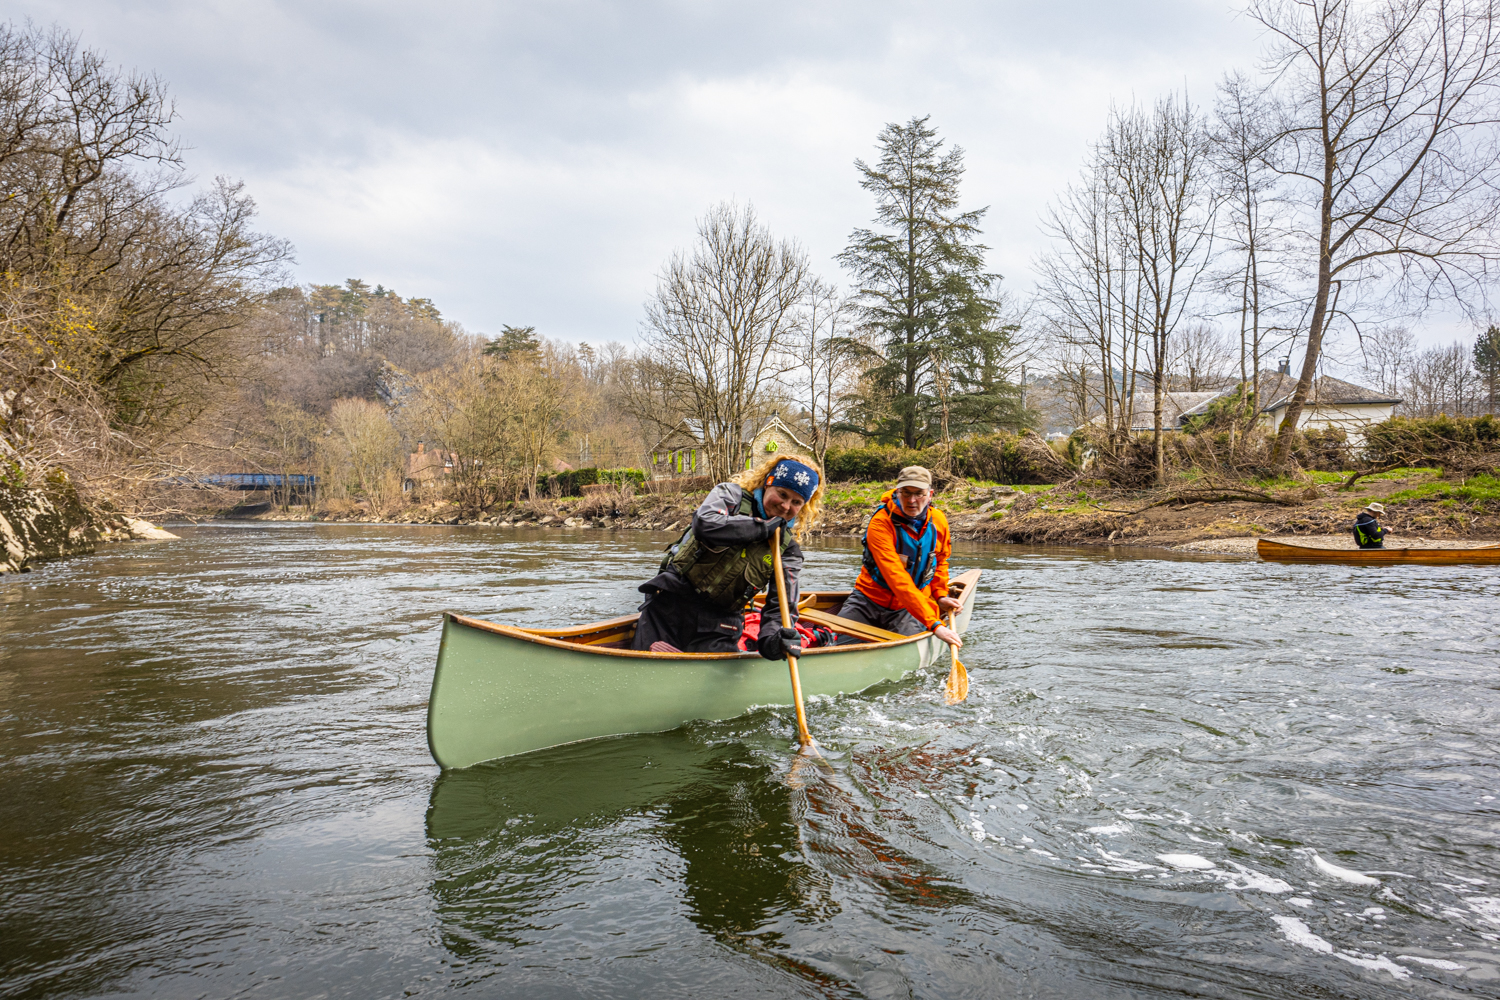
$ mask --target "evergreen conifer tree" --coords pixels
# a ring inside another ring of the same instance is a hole
[[[862,186],[876,197],[878,229],[856,229],[839,259],[856,277],[864,323],[875,330],[883,344],[883,361],[866,374],[881,398],[862,408],[876,426],[868,429],[874,438],[919,448],[939,436],[939,421],[946,422],[955,401],[953,370],[965,352],[984,342],[996,307],[983,293],[994,276],[984,273],[984,246],[977,242],[984,210],[958,211],[958,187],[964,171],[962,149],[956,146],[947,151],[926,117],[913,118],[907,124],[888,124],[879,137],[880,160],[873,166],[856,160]],[[981,391],[994,395],[993,383]]]

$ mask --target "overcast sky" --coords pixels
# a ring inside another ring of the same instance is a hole
[[[202,182],[219,173],[243,180],[260,207],[262,228],[295,243],[297,280],[332,284],[353,276],[427,298],[472,331],[494,334],[502,324],[533,325],[546,336],[574,341],[632,340],[663,259],[692,241],[695,217],[720,199],[752,203],[776,235],[801,240],[823,276],[845,283],[835,259],[853,228],[869,223],[873,203],[859,186],[853,160],[875,156],[874,139],[884,124],[928,114],[943,137],[967,150],[964,207],[990,206],[985,227],[991,265],[1022,293],[1030,291],[1040,212],[1077,171],[1111,104],[1147,101],[1178,87],[1206,104],[1227,67],[1253,68],[1260,43],[1256,28],[1222,0],[1083,0],[1071,3],[1008,2],[612,2],[448,3],[338,2],[11,0],[9,17],[63,26],[119,64],[159,73],[176,96],[189,167]]]

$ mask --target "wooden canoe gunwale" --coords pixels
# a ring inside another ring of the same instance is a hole
[[[1262,538],[1257,541],[1257,553],[1261,558],[1276,561],[1288,561],[1353,565],[1419,565],[1500,564],[1500,544],[1470,548],[1425,548],[1407,547],[1392,549],[1332,549],[1299,545]]]
[[[751,651],[728,653],[667,653],[609,648],[582,643],[577,640],[612,632],[638,619],[639,613],[565,629],[525,629],[501,624],[449,611],[444,613],[446,618],[460,625],[520,640],[586,654],[646,658],[654,660],[681,659],[693,661],[746,659],[758,657],[758,653]],[[840,652],[890,648],[923,640],[931,636],[925,631],[897,639],[837,646],[814,647],[804,650],[804,655],[830,654]],[[968,605],[973,599],[980,570],[971,570],[950,581],[950,595],[958,587],[961,604]],[[801,609],[806,600],[822,596],[847,596],[847,592],[811,592],[798,601]],[[565,636],[575,640],[566,641]]]

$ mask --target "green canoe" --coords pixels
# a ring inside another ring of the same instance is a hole
[[[436,762],[447,769],[577,741],[622,734],[667,731],[694,720],[719,720],[737,717],[756,707],[790,705],[790,683],[786,664],[749,653],[658,653],[630,651],[637,615],[566,629],[522,629],[446,612],[442,639],[428,707],[428,744]],[[860,643],[809,649],[798,663],[804,696],[854,693],[947,659],[946,646],[929,633],[906,637],[851,623],[847,631],[865,637]],[[804,595],[798,606],[805,619],[838,624],[829,612],[840,606],[847,592],[816,592]],[[950,593],[963,603],[954,625],[961,634],[967,626],[981,571],[972,570],[952,580]]]

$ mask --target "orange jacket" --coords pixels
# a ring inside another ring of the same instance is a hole
[[[893,511],[899,512],[899,507],[890,490],[882,498],[883,506],[872,515],[868,528],[865,546],[891,590],[881,586],[866,568],[862,567],[855,586],[860,593],[879,606],[906,610],[929,630],[944,619],[936,598],[948,596],[951,538],[945,514],[930,505],[927,513],[936,532],[934,550],[935,558],[933,579],[927,588],[918,590],[898,550],[895,533],[899,529],[891,517]]]

